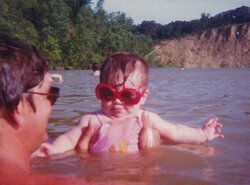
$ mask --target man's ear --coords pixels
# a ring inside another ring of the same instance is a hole
[[[25,121],[24,116],[25,109],[27,109],[27,100],[23,97],[21,97],[16,109],[17,110],[14,110],[13,116],[15,123],[16,127],[18,128],[23,125],[24,125]]]
[[[149,91],[150,90],[146,89],[142,97],[141,98],[140,103],[141,105],[145,104],[146,101],[149,93]]]

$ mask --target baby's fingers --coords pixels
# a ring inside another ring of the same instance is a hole
[[[43,143],[41,146],[41,149],[44,154],[48,156],[52,155],[56,153],[57,153],[57,152],[51,144],[47,143]]]
[[[222,125],[220,125],[215,128],[216,137],[219,138],[224,138],[224,136],[221,132]]]
[[[219,121],[218,123],[218,118],[213,118],[211,119],[204,125],[203,130],[207,138],[207,140],[212,140],[216,138],[224,138],[224,135],[222,134],[221,133],[222,124]]]
[[[215,138],[224,138],[224,135],[220,133],[216,133],[215,136]]]
[[[34,152],[31,154],[32,159],[34,157],[44,157],[54,154],[55,152],[52,146],[48,143],[42,143],[38,149]]]
[[[218,118],[213,118],[209,120],[205,125],[206,127],[213,126],[217,125],[218,123]]]

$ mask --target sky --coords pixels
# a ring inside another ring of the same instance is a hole
[[[200,19],[202,13],[210,14],[211,17],[219,13],[237,8],[242,6],[246,6],[250,7],[250,0],[104,0],[104,8],[108,13],[115,12],[122,12],[126,14],[126,16],[131,18],[134,20],[134,24],[141,24],[144,20],[148,21],[152,20],[156,22],[164,25],[177,20],[182,21],[189,21],[195,19]],[[97,2],[97,0],[93,0],[93,2]]]

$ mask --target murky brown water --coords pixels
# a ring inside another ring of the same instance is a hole
[[[97,184],[108,181],[117,184],[121,184],[132,185],[137,184],[142,185],[146,184],[161,185],[201,185],[199,184],[208,185],[247,185],[250,181],[249,173],[250,167],[250,68],[246,69],[188,69],[184,70],[176,69],[150,69],[150,93],[149,98],[144,107],[145,108],[158,113],[163,118],[195,127],[199,127],[211,117],[218,116],[223,125],[224,139],[212,141],[203,145],[174,145],[170,146],[165,144],[154,150],[141,152],[137,154],[101,154],[97,155],[81,154],[77,154],[73,151],[68,153],[47,158],[34,160],[32,166],[34,170],[42,172],[51,172],[66,176],[78,176],[90,180],[93,184]],[[62,96],[55,106],[51,117],[48,130],[49,134],[49,140],[53,140],[57,136],[71,128],[75,120],[85,113],[93,111],[99,108],[99,104],[94,95],[94,90],[95,86],[98,82],[98,77],[91,76],[91,71],[86,70],[84,71],[58,71],[63,75],[65,82],[61,85]]]

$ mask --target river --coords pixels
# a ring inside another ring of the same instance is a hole
[[[42,172],[49,172],[59,174],[63,176],[78,176],[88,180],[95,184],[109,181],[114,184],[139,185],[149,184],[156,185],[234,185],[238,184],[243,185],[247,185],[250,181],[250,105],[250,68],[214,69],[184,69],[153,68],[150,69],[149,96],[147,101],[143,108],[156,112],[163,118],[171,121],[175,123],[180,123],[195,127],[201,127],[210,117],[218,117],[223,126],[222,131],[226,138],[214,140],[200,145],[188,145],[186,144],[174,145],[163,144],[158,148],[146,151],[142,151],[136,154],[96,154],[78,153],[71,151],[64,154],[56,155],[49,158],[35,159],[32,162],[32,170]],[[77,70],[75,71],[52,71],[63,75],[64,81],[60,86],[61,90],[61,95],[53,109],[48,127],[49,139],[51,142],[56,137],[72,128],[76,120],[84,114],[99,109],[101,103],[95,98],[94,91],[95,87],[99,80],[97,76],[91,76],[91,70]]]

